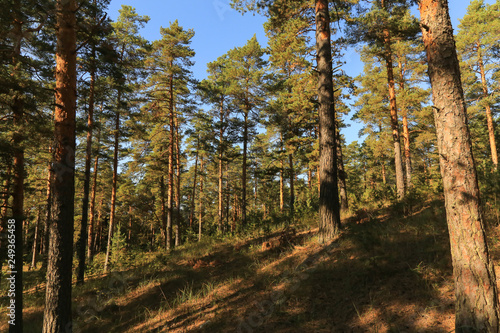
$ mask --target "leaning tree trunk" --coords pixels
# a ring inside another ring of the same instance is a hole
[[[53,220],[50,224],[49,233],[49,251],[46,284],[46,295],[43,326],[43,333],[72,332],[71,300],[72,265],[73,243],[74,209],[74,180],[75,158],[75,128],[76,106],[76,19],[75,14],[77,6],[75,0],[58,0],[56,4],[57,16],[57,30],[55,108],[54,150],[53,201]]]
[[[465,104],[452,27],[446,0],[422,0],[419,5],[421,16],[421,26],[429,67],[428,71],[432,89],[441,174],[442,174],[455,284],[455,309],[456,313],[455,332],[499,332],[499,320],[498,299],[495,274],[488,250],[482,213],[480,206],[480,196],[472,151]]]
[[[335,139],[336,133],[335,129],[336,125],[333,98],[333,90],[330,35],[330,23],[328,5],[328,0],[316,0],[316,27],[317,69],[319,73],[318,88],[318,97],[319,105],[318,109],[319,119],[319,123],[320,169],[319,226],[319,241],[323,243],[331,239],[339,233],[340,229],[340,215],[337,179],[337,168],[336,145]]]

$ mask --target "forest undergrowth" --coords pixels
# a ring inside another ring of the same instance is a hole
[[[207,237],[198,243],[186,244],[167,254],[163,251],[144,253],[123,250],[120,265],[109,275],[95,274],[103,265],[104,257],[99,254],[89,266],[89,277],[83,286],[73,285],[73,324],[75,332],[334,332],[452,332],[454,325],[454,293],[449,242],[442,199],[417,204],[406,215],[396,206],[370,210],[362,209],[343,218],[343,231],[338,238],[325,245],[318,245],[316,216],[312,215],[291,227],[279,226],[247,237],[213,238]],[[41,332],[44,297],[44,276],[40,269],[25,272],[25,332]],[[491,252],[496,264],[500,258],[500,230],[491,216],[488,232]],[[2,316],[6,315],[7,298],[4,291],[1,298]],[[2,321],[1,332],[6,329],[6,322]],[[0,290],[7,290],[4,279]],[[273,245],[269,247],[263,246],[266,241]]]

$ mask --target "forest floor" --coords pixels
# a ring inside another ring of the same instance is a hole
[[[282,244],[263,251],[263,242],[280,238],[280,230],[253,238],[216,242],[207,238],[199,243],[185,245],[168,254],[157,252],[128,257],[127,268],[105,276],[99,274],[89,278],[84,285],[74,287],[74,332],[96,333],[105,332],[270,332],[454,332],[454,294],[449,243],[442,200],[426,203],[407,216],[387,207],[376,211],[361,211],[343,221],[343,231],[338,238],[323,246],[318,245],[315,219],[306,224],[296,226],[297,235],[283,238]],[[38,271],[26,272],[25,321],[25,332],[40,332],[43,309],[43,278]],[[497,267],[500,259],[499,227],[491,227],[488,231],[491,251]],[[6,296],[2,295],[1,317],[5,316]],[[6,321],[1,320],[0,331],[6,330]]]

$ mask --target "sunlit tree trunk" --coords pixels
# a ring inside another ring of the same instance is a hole
[[[48,262],[46,282],[46,293],[42,333],[72,332],[71,301],[72,260],[73,250],[74,203],[75,134],[76,102],[76,11],[77,6],[74,0],[59,0],[56,2],[57,38],[56,56],[55,121],[54,137],[55,149],[54,153],[53,202],[53,220],[50,224]]]
[[[319,103],[318,112],[319,116],[320,178],[319,216],[320,220],[319,227],[319,241],[323,243],[335,237],[340,232],[340,215],[337,179],[337,165],[335,131],[336,124],[334,107],[331,54],[330,33],[330,23],[328,5],[328,0],[316,0],[316,27],[317,69],[319,73],[318,86],[318,99]]]
[[[468,126],[466,109],[452,27],[446,0],[422,0],[419,5],[423,38],[429,67],[428,72],[432,87],[433,103],[441,170],[445,199],[445,203],[455,284],[455,309],[456,313],[455,332],[499,332],[499,314],[495,272],[489,254],[480,202],[480,197]]]
[[[204,197],[203,186],[204,176],[203,178],[204,166],[204,161],[202,156],[200,159],[200,175],[199,206],[199,211],[198,224],[199,228],[198,233],[198,241],[201,241],[202,233],[202,228],[203,208],[203,203]]]

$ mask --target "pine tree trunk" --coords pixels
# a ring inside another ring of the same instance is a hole
[[[280,212],[283,213],[284,207],[284,183],[283,170],[284,168],[283,161],[284,160],[280,159]]]
[[[75,131],[76,103],[76,4],[75,0],[56,1],[57,19],[56,77],[55,112],[55,124],[54,137],[55,149],[53,187],[53,220],[50,224],[49,233],[49,251],[46,284],[46,294],[43,325],[43,333],[72,332],[71,303],[72,260],[73,248],[74,206]]]
[[[37,256],[40,240],[40,231],[41,211],[41,206],[38,206],[38,210],[36,222],[35,227],[34,238],[32,248],[32,259],[30,267],[30,269],[36,269],[37,260]]]
[[[89,210],[89,223],[88,240],[87,257],[90,261],[93,258],[95,244],[94,239],[94,225],[95,207],[95,203],[97,187],[97,181],[99,161],[99,149],[97,150],[95,159],[94,164],[94,168],[92,189]],[[98,148],[100,145],[100,128],[97,135],[97,142]]]
[[[330,35],[330,23],[328,5],[328,0],[316,0],[316,27],[317,69],[319,73],[318,90],[318,99],[319,103],[318,112],[319,116],[320,166],[320,182],[319,213],[320,218],[319,227],[319,242],[323,243],[335,237],[340,232],[340,215],[337,179],[337,171],[335,117],[333,94],[333,90]]]
[[[404,147],[405,165],[406,185],[407,189],[412,189],[411,177],[412,179],[412,168],[410,146],[410,140],[408,122],[408,110],[406,107],[405,103],[401,103],[401,108],[403,116],[403,133]],[[401,94],[404,95],[405,93],[404,68],[401,60],[398,56],[398,67],[400,71],[401,75],[401,79],[399,84],[400,86]]]
[[[175,204],[176,208],[175,237],[175,247],[179,246],[181,241],[180,236],[181,238],[181,221],[180,204],[181,192],[180,194],[181,184],[181,168],[182,170],[181,161],[180,144],[179,127],[178,118],[176,115],[175,120],[175,132],[176,158],[176,187]]]
[[[82,213],[80,235],[78,242],[78,257],[77,284],[83,284],[84,282],[85,269],[86,265],[86,247],[89,237],[87,227],[88,229],[88,211],[89,201],[90,181],[91,173],[92,143],[93,127],[94,123],[93,119],[94,107],[94,97],[96,73],[95,68],[94,62],[91,66],[90,73],[89,101],[88,110],[86,148],[83,192],[82,205]],[[95,45],[93,44],[92,49],[91,61],[95,62]]]
[[[289,171],[290,191],[290,217],[293,218],[294,214],[295,193],[294,188],[294,184],[295,172],[293,162],[293,156],[291,152],[288,156],[289,158]]]
[[[203,207],[203,199],[204,194],[203,189],[203,183],[204,179],[203,175],[204,169],[204,161],[202,157],[200,160],[200,183],[199,204],[199,214],[198,223],[199,227],[198,234],[198,241],[201,241],[202,233],[202,227]]]
[[[168,170],[168,178],[167,201],[167,222],[166,239],[167,237],[166,246],[167,250],[171,249],[172,238],[173,208],[173,181],[174,167],[173,163],[174,147],[174,108],[173,73],[170,76],[169,88],[170,96],[169,104],[170,118],[170,138],[169,147]],[[173,65],[171,62],[171,66]]]
[[[107,244],[105,261],[104,268],[104,273],[108,273],[111,250],[113,233],[114,233],[115,218],[117,186],[118,163],[119,143],[120,119],[121,95],[121,88],[119,88],[117,99],[117,109],[115,117],[114,149],[113,164],[112,188],[111,199],[111,203],[109,224]]]
[[[244,112],[244,117],[243,140],[243,151],[242,174],[242,225],[246,227],[246,222],[247,198],[246,194],[247,190],[247,160],[248,138],[248,119],[250,110],[248,105]]]
[[[129,216],[129,223],[127,237],[127,245],[128,243],[130,247],[131,242],[132,226],[132,206],[129,206],[128,214]]]
[[[389,99],[391,123],[392,134],[394,146],[394,154],[396,178],[397,196],[399,200],[403,199],[405,194],[404,177],[401,152],[400,141],[399,127],[397,111],[396,94],[393,67],[391,43],[391,38],[389,28],[384,28],[383,32],[384,36],[384,42],[385,54],[384,56],[386,64],[388,86],[389,92]],[[381,0],[381,5],[385,10],[385,0]]]
[[[339,188],[340,206],[341,211],[347,211],[348,207],[347,187],[346,182],[346,174],[344,169],[344,165],[342,151],[342,144],[340,134],[338,130],[336,134],[337,152],[337,156]]]
[[[491,154],[491,158],[494,165],[494,169],[497,170],[498,168],[498,158],[496,144],[494,128],[494,123],[490,104],[488,103],[485,107],[487,122],[488,131]],[[483,97],[485,98],[489,97],[489,93],[485,73],[484,64],[481,52],[479,41],[477,44],[478,62],[480,70],[481,80],[483,93]]]
[[[42,270],[45,270],[47,268],[48,260],[49,236],[50,225],[52,217],[51,212],[52,214],[52,183],[53,171],[50,163],[47,169],[47,180],[46,197],[46,201],[45,222],[44,227],[42,247],[43,247],[42,254]],[[52,156],[52,146],[49,146],[49,156]]]
[[[222,161],[223,155],[223,150],[224,130],[223,126],[224,116],[224,110],[223,106],[224,102],[224,98],[225,97],[221,96],[220,104],[219,117],[220,124],[219,135],[219,145],[218,168],[218,228],[219,232],[222,232],[223,226],[223,159]]]
[[[421,26],[429,67],[428,71],[432,89],[441,174],[443,179],[445,202],[455,283],[456,313],[455,332],[499,332],[499,320],[498,299],[495,274],[488,250],[482,213],[480,205],[480,197],[469,132],[464,98],[452,27],[446,0],[422,0],[419,5],[421,17]]]
[[[198,153],[199,147],[199,139],[198,142],[195,159],[194,173],[193,182],[192,196],[191,199],[190,213],[189,224],[191,228],[193,224],[193,223],[195,208],[195,199],[197,180],[197,175],[198,161],[199,151]]]
[[[95,241],[94,244],[94,253],[97,253],[101,251],[103,242],[102,239],[103,229],[102,216],[103,212],[104,196],[102,196],[100,201],[99,206],[97,217]]]
[[[160,178],[160,194],[161,216],[161,224],[162,222],[161,231],[161,236],[163,240],[165,248],[166,250],[167,248],[167,210],[165,200],[165,182],[163,174]]]
[[[4,186],[3,201],[2,210],[2,224],[7,216],[9,204],[8,203],[10,195],[11,180],[12,174],[12,165],[10,159],[7,166],[5,181]],[[2,225],[3,229],[4,231],[6,226],[6,225]]]

